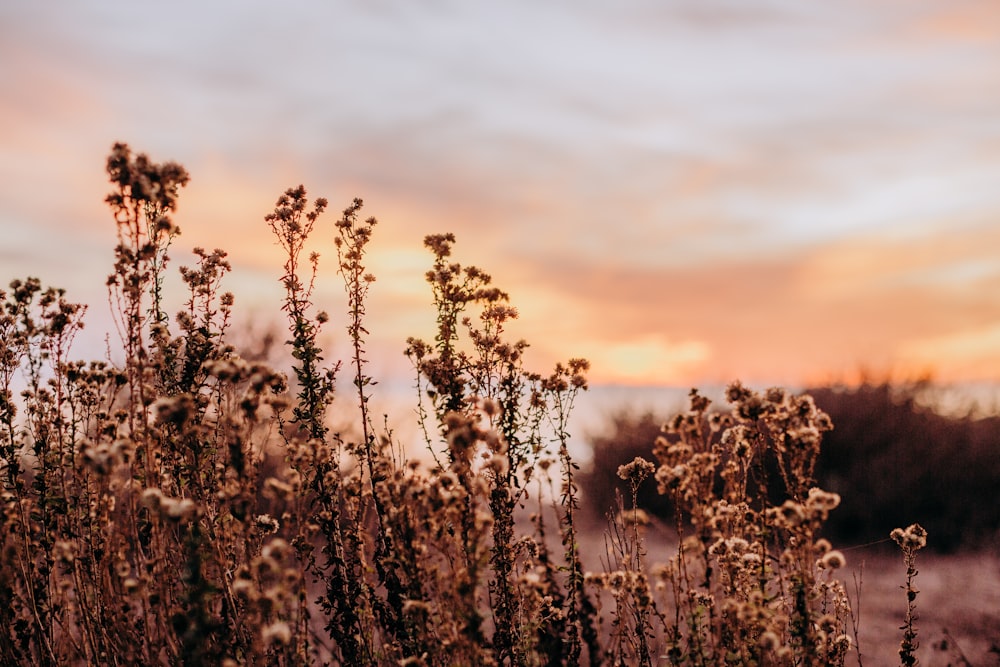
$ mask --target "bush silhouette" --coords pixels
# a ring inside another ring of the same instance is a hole
[[[819,486],[840,494],[843,500],[825,526],[825,535],[843,545],[883,542],[892,528],[919,520],[933,537],[932,548],[941,551],[992,546],[1000,535],[1000,505],[986,501],[1000,484],[1000,417],[945,416],[922,404],[917,397],[928,388],[918,384],[896,385],[884,381],[852,387],[817,387],[807,391],[834,422],[834,429],[824,435],[824,444],[815,470]],[[594,462],[581,476],[590,518],[601,520],[625,485],[611,471],[636,456],[648,456],[665,420],[650,413],[637,415],[621,412],[613,415],[604,433],[590,438]],[[639,504],[660,517],[670,517],[673,509],[648,481],[639,490]]]

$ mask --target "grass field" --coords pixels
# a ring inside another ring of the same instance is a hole
[[[328,205],[299,187],[285,190],[264,220],[287,255],[280,274],[291,368],[274,369],[262,359],[245,359],[228,340],[236,299],[222,288],[229,265],[225,251],[195,249],[196,266],[180,268],[187,304],[172,317],[162,310],[167,249],[180,233],[170,217],[189,176],[179,164],[154,162],[116,143],[107,164],[118,245],[107,285],[118,328],[118,353],[100,361],[74,360],[71,349],[86,309],[37,279],[14,280],[0,302],[0,665],[655,665],[844,665],[858,660],[853,637],[859,634],[863,664],[956,664],[959,649],[974,664],[989,660],[997,627],[998,562],[968,552],[970,531],[990,537],[994,462],[991,422],[975,421],[962,450],[937,449],[919,434],[950,434],[952,425],[923,412],[882,410],[868,428],[880,468],[845,448],[824,465],[823,440],[838,432],[828,411],[809,394],[730,383],[719,406],[692,389],[686,406],[643,441],[622,429],[594,451],[594,470],[585,475],[574,457],[568,427],[576,398],[587,389],[588,361],[573,357],[543,373],[525,367],[525,341],[509,340],[504,327],[518,313],[484,270],[455,262],[452,234],[429,235],[427,282],[437,325],[433,339],[405,341],[414,376],[414,424],[427,450],[415,458],[370,407],[379,384],[368,372],[366,299],[375,279],[364,265],[377,220],[360,218],[361,200],[354,200],[331,226],[344,288],[347,356],[326,360],[320,335],[331,316],[312,302],[317,257],[307,243]],[[866,505],[882,552],[858,548],[865,531],[844,542],[833,516]],[[581,504],[602,501],[608,529],[594,531]],[[645,449],[626,458],[606,444],[621,436]],[[928,543],[961,548],[964,555],[926,557]],[[890,514],[873,504],[878,490],[889,508],[902,490],[902,512]],[[333,419],[334,400],[353,406],[351,423]],[[859,604],[849,575],[867,560]],[[954,517],[937,509],[948,495],[961,499]],[[650,489],[669,511],[658,514],[644,504]],[[932,487],[919,475],[929,470],[952,486]],[[913,473],[899,465],[916,452],[925,457]],[[899,437],[922,449],[898,450]]]

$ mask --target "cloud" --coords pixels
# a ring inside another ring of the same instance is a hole
[[[935,379],[945,381],[994,380],[1000,376],[1000,320],[987,325],[956,331],[945,335],[907,340],[901,344],[898,353],[899,363],[909,368],[929,371]]]
[[[523,316],[516,326],[545,361],[589,353],[631,377],[678,376],[787,378],[879,360],[894,364],[905,341],[933,340],[988,326],[1000,308],[983,286],[995,284],[996,171],[1000,153],[1000,101],[992,92],[1000,64],[992,3],[850,3],[830,6],[690,1],[666,5],[636,0],[611,11],[591,3],[571,6],[516,2],[490,7],[448,1],[422,6],[304,4],[284,9],[262,2],[210,6],[184,1],[153,17],[145,5],[65,4],[56,12],[25,4],[0,7],[0,56],[17,66],[0,72],[7,93],[0,102],[1,179],[0,228],[25,265],[57,257],[46,270],[64,283],[101,282],[112,231],[104,197],[103,158],[116,138],[159,160],[179,160],[193,173],[176,218],[185,233],[177,243],[175,266],[193,245],[227,248],[235,268],[230,283],[244,303],[271,302],[282,259],[262,220],[284,188],[302,183],[331,202],[327,224],[357,195],[380,221],[370,259],[377,275],[372,312],[391,320],[384,340],[397,340],[425,325],[422,236],[454,230],[460,262],[480,265],[511,293]],[[315,238],[325,262],[318,296],[332,304],[340,294],[329,230]]]
[[[1000,261],[994,249],[1000,246],[1000,231],[990,218],[980,221],[975,216],[972,220],[959,218],[928,221],[911,220],[907,225],[877,233],[863,234],[815,248],[803,265],[796,283],[806,299],[835,300],[868,291],[875,293],[915,287],[938,291],[957,299],[976,294],[970,289],[980,275],[993,273],[1000,276]]]
[[[1000,313],[1000,266],[992,249],[998,247],[995,225],[953,225],[950,231],[944,225],[908,239],[858,237],[838,244],[751,258],[718,257],[704,264],[651,267],[623,265],[609,259],[604,264],[576,263],[570,258],[523,266],[513,297],[526,293],[545,302],[534,307],[537,313],[559,311],[561,317],[537,326],[534,333],[541,340],[560,340],[569,349],[578,330],[577,339],[601,339],[606,350],[659,336],[671,341],[697,341],[712,353],[686,369],[717,382],[735,378],[790,382],[796,378],[851,374],[859,368],[886,369],[909,365],[915,357],[904,350],[906,340],[944,336],[962,328],[982,326]],[[942,370],[955,366],[944,349],[937,363]],[[656,374],[651,354],[648,376]],[[547,290],[532,289],[528,285],[547,285]]]
[[[573,352],[591,361],[592,372],[604,382],[631,384],[680,384],[698,375],[712,355],[708,344],[696,340],[672,341],[661,335],[651,334],[612,343],[600,342],[574,341],[579,352]]]
[[[961,45],[985,43],[994,47],[1000,13],[1000,9],[996,4],[987,0],[964,0],[956,2],[943,3],[918,16],[906,25],[904,34],[917,41],[944,41]]]

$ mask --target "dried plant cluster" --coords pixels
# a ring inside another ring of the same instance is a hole
[[[850,600],[835,572],[845,565],[845,556],[817,535],[829,512],[839,504],[839,496],[814,487],[812,474],[822,434],[833,426],[808,396],[792,396],[778,388],[760,395],[735,382],[727,390],[731,413],[708,412],[710,401],[692,390],[689,410],[670,421],[653,447],[658,466],[638,458],[617,472],[630,485],[632,507],[618,522],[613,541],[617,569],[599,579],[613,594],[617,662],[624,664],[653,664],[646,645],[634,638],[657,637],[660,654],[673,664],[842,664],[852,645],[852,614]],[[681,542],[676,554],[667,562],[653,566],[651,578],[647,577],[641,536],[650,519],[635,506],[639,483],[653,474],[660,493],[671,497],[675,511],[675,528]],[[774,457],[778,474],[769,479],[766,458]],[[786,500],[773,503],[775,486]]]
[[[574,358],[545,376],[523,368],[524,341],[508,341],[504,325],[518,314],[485,272],[452,261],[453,235],[428,236],[433,267],[427,274],[438,322],[433,341],[408,339],[406,351],[415,369],[418,417],[432,460],[426,464],[406,455],[387,424],[378,425],[368,405],[377,384],[367,373],[365,303],[373,278],[364,261],[377,221],[359,219],[362,202],[356,199],[335,223],[333,239],[347,299],[348,359],[330,364],[317,341],[329,317],[312,302],[319,256],[305,248],[328,202],[308,200],[304,187],[286,190],[265,220],[285,252],[283,283],[294,378],[241,357],[226,339],[235,299],[220,286],[229,268],[225,252],[196,250],[197,266],[179,270],[188,293],[185,307],[171,319],[163,308],[167,249],[180,232],[170,217],[189,175],[175,163],[157,164],[117,143],[107,162],[118,242],[108,286],[121,344],[121,363],[71,361],[70,345],[83,324],[84,308],[34,279],[13,282],[0,296],[0,663],[14,665],[309,665],[842,664],[851,644],[852,607],[835,573],[845,558],[816,534],[840,498],[813,486],[812,475],[822,433],[832,426],[808,397],[772,390],[761,396],[735,383],[729,390],[732,413],[709,413],[707,400],[692,392],[691,409],[668,424],[652,450],[655,463],[639,458],[618,470],[633,494],[611,519],[604,556],[581,553],[576,465],[569,455],[567,423],[575,398],[586,386],[587,361]],[[653,563],[643,547],[649,518],[634,503],[639,482],[651,475],[675,506],[680,548]],[[896,534],[907,558],[909,607],[901,658],[913,665],[913,556],[924,540],[918,526]],[[331,428],[329,414],[345,374],[358,417],[349,437]],[[773,456],[780,475],[770,480],[763,462]]]

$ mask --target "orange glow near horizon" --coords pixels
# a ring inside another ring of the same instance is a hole
[[[853,245],[846,242],[751,266],[744,260],[661,270],[601,274],[601,270],[584,262],[572,267],[511,263],[473,235],[459,233],[454,260],[486,269],[522,314],[510,331],[532,343],[530,358],[544,369],[567,358],[581,356],[591,360],[591,383],[653,386],[722,383],[739,377],[753,383],[806,385],[826,381],[857,383],[868,373],[904,379],[928,376],[949,383],[1000,379],[1000,326],[989,320],[1000,286],[989,265],[992,248],[999,247],[997,230],[987,227],[964,236],[954,233],[931,234],[903,243],[868,239]],[[183,232],[172,248],[173,268],[184,262],[193,246],[226,249],[234,269],[225,286],[237,295],[237,312],[279,312],[281,292],[278,280],[284,258],[262,219],[284,187],[263,194],[231,177],[194,173],[192,186],[183,192],[176,220]],[[420,244],[422,234],[462,228],[463,221],[395,207],[384,217],[377,196],[362,212],[379,218],[368,262],[378,279],[372,289],[373,344],[388,354],[401,356],[407,335],[433,337],[433,315],[429,288],[423,278],[432,257]],[[332,224],[348,201],[332,201],[316,232],[313,248],[322,254],[316,306],[336,314],[343,297],[336,270]],[[87,225],[91,237],[104,240],[107,260],[114,240],[112,222],[109,214]],[[103,303],[92,303],[90,318],[101,330]],[[103,273],[93,273],[91,294],[102,295]],[[88,292],[78,278],[61,282],[75,292]],[[398,359],[385,364],[392,372],[405,372],[407,363]],[[48,282],[59,284],[58,270],[49,272]],[[931,284],[921,284],[927,275],[935,276]]]
[[[1000,378],[1000,328],[983,317],[984,311],[948,301],[965,286],[938,282],[928,287],[909,285],[942,260],[967,261],[987,253],[990,247],[953,239],[927,238],[901,252],[871,244],[833,246],[751,270],[744,261],[629,275],[609,275],[590,284],[577,279],[594,271],[585,263],[570,271],[534,266],[536,274],[522,275],[523,264],[513,264],[460,232],[453,259],[466,265],[475,264],[492,274],[497,285],[509,292],[521,317],[511,325],[511,334],[531,342],[530,360],[543,370],[572,356],[591,360],[591,383],[653,386],[717,384],[738,378],[754,383],[804,385],[828,381],[857,383],[868,373],[902,379],[929,376],[947,383]],[[198,188],[183,192],[176,220],[183,232],[172,248],[173,268],[184,262],[193,246],[225,248],[235,269],[224,285],[237,296],[237,322],[242,311],[279,315],[281,292],[278,280],[284,258],[263,221],[261,202],[276,198],[280,191],[264,196],[235,183],[214,184],[203,179]],[[368,263],[378,279],[372,288],[371,325],[374,346],[400,358],[385,365],[394,373],[408,370],[401,353],[407,336],[433,337],[433,313],[424,273],[432,260],[417,238],[423,233],[461,227],[462,220],[437,219],[437,228],[405,232],[407,211],[393,209],[391,218],[381,216],[377,200],[362,212],[379,217]],[[322,255],[315,303],[335,316],[329,334],[340,337],[336,315],[343,299],[332,241],[332,224],[344,202],[333,202],[318,227],[312,248]],[[113,241],[111,216],[94,224],[92,236],[104,237],[108,259]],[[1000,285],[984,282],[978,286],[984,299],[1000,291]],[[103,304],[92,304],[91,320],[101,329]],[[877,319],[880,308],[897,312],[891,318]],[[103,288],[99,273],[91,281],[98,295]],[[84,287],[77,282],[70,295]]]

